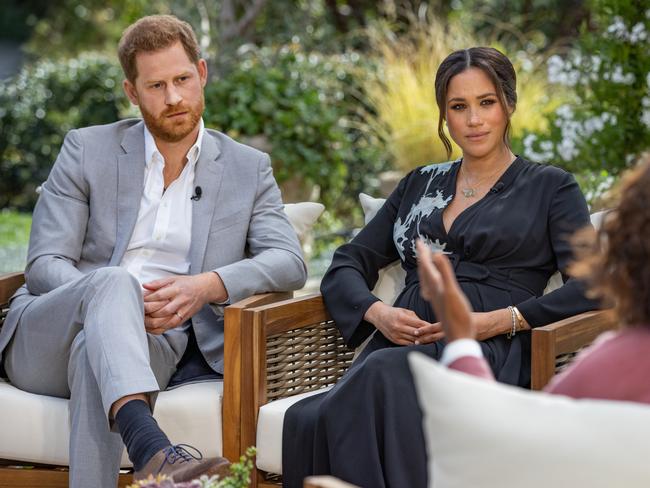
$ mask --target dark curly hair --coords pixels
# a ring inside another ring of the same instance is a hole
[[[605,215],[602,225],[598,233],[584,231],[577,234],[574,242],[578,259],[572,269],[572,274],[587,283],[590,296],[613,302],[619,319],[624,326],[639,326],[650,327],[650,153],[638,162],[635,169],[627,173],[615,190],[614,197],[619,203]]]

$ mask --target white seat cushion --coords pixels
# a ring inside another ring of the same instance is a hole
[[[480,487],[485,488],[530,488],[573,487],[606,488],[614,487],[639,488],[650,486],[650,465],[648,461],[648,440],[650,436],[650,407],[640,404],[599,400],[576,400],[563,396],[525,390],[449,370],[422,354],[414,352],[408,358],[414,377],[419,404],[423,412],[423,421],[428,459],[429,487],[438,488]]]
[[[0,436],[0,459],[67,466],[69,462],[69,441],[68,400],[59,398],[32,394],[18,389],[0,378]],[[160,426],[173,443],[186,443],[198,448],[205,457],[222,455],[222,440],[221,417],[223,383],[214,381],[187,385],[159,393],[154,415]],[[309,233],[313,225],[325,208],[321,203],[301,202],[294,204],[285,204],[284,209],[295,231],[302,240]],[[132,466],[125,452],[122,459],[122,467]]]
[[[65,466],[69,464],[69,439],[68,400],[59,398],[33,394],[18,389],[7,382],[0,380],[0,429],[2,441],[0,445],[0,458],[21,461]],[[208,457],[222,455],[221,411],[223,384],[220,380],[186,385],[175,389],[158,394],[154,415],[159,424],[173,443],[187,443],[199,449],[203,455]],[[125,451],[122,460],[122,467],[132,466]]]
[[[260,469],[267,472],[278,474],[282,474],[282,432],[285,413],[291,406],[300,400],[329,390],[330,387],[318,390],[296,395],[271,402],[261,407],[258,416],[256,444],[257,451],[256,460],[256,466]]]

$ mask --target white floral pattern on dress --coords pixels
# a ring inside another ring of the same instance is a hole
[[[393,232],[394,243],[402,261],[405,261],[405,255],[406,247],[409,241],[407,234],[411,228],[415,225],[415,231],[410,243],[410,250],[415,256],[415,239],[420,238],[434,251],[444,251],[447,243],[441,243],[437,238],[434,242],[429,238],[421,234],[419,227],[422,219],[431,215],[434,210],[445,208],[453,198],[453,194],[445,197],[441,190],[436,190],[434,194],[429,194],[429,189],[433,181],[437,176],[446,174],[451,168],[455,161],[445,162],[447,163],[432,164],[424,167],[419,170],[421,174],[430,174],[429,179],[422,196],[418,202],[414,204],[403,222],[400,216],[395,222]]]

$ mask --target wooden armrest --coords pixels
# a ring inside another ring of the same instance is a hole
[[[358,488],[357,486],[343,481],[337,478],[330,476],[313,476],[305,478],[303,488]]]
[[[243,313],[247,308],[260,306],[291,298],[293,292],[277,292],[256,295],[246,298],[226,307],[224,311],[224,374],[222,409],[222,426],[223,456],[234,462],[239,460],[239,456],[244,453],[248,445],[242,447],[240,434],[242,400],[242,382],[249,381],[247,377],[250,370],[246,367],[242,368],[242,347]]]
[[[597,336],[606,331],[618,329],[619,323],[613,310],[603,310],[583,313],[548,325],[532,329],[531,364],[531,389],[540,390],[547,384],[556,372],[556,358],[563,355],[574,353],[591,343]]]
[[[323,299],[320,293],[316,293],[296,298],[276,302],[268,305],[255,307],[249,307],[249,313],[256,315],[256,319],[259,327],[263,326],[264,331],[266,336],[270,336],[307,327],[311,327],[315,324],[332,320],[324,305]]]
[[[12,273],[0,274],[0,305],[4,306],[9,300],[19,287],[23,285],[25,281],[23,272],[16,272]]]

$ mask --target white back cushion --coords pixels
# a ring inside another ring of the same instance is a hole
[[[401,265],[400,261],[398,260],[380,270],[378,280],[372,293],[385,303],[392,305],[403,288],[406,274]],[[366,225],[373,218],[387,199],[381,198],[375,198],[364,193],[360,193],[359,198],[364,214],[364,220]]]
[[[314,224],[325,208],[323,204],[312,202],[300,202],[298,203],[292,203],[284,204],[284,210],[290,222],[297,234],[300,240],[303,240],[310,231]]]
[[[568,487],[609,488],[613,487],[638,488],[650,486],[650,464],[648,460],[650,432],[650,407],[646,405],[598,400],[575,400],[562,396],[524,390],[449,370],[421,353],[409,353],[409,361],[422,411],[428,459],[429,488],[481,487],[486,488],[531,488]]]

